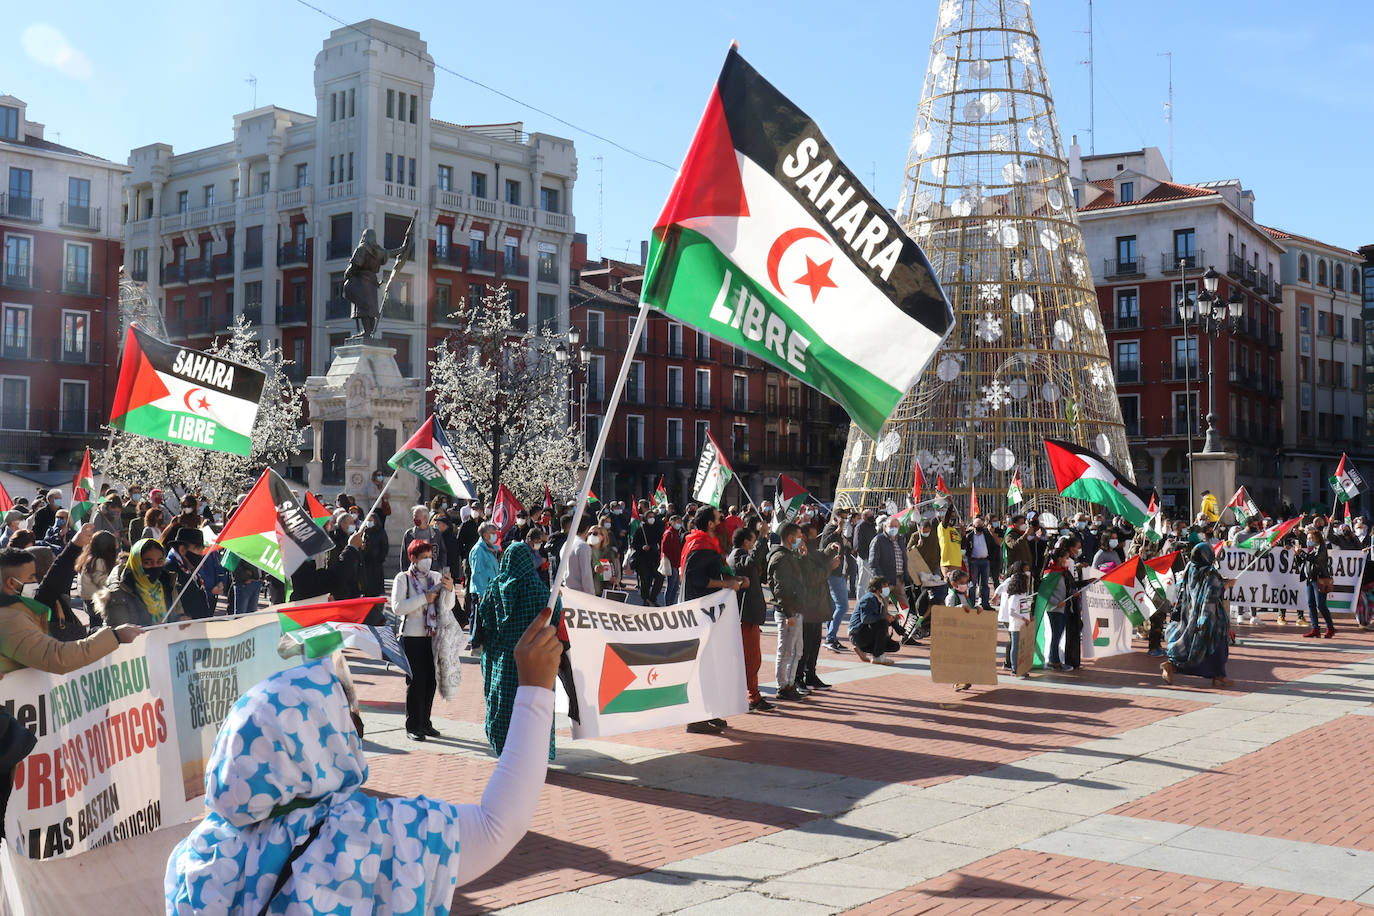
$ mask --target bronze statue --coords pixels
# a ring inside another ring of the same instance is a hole
[[[389,292],[391,281],[412,253],[412,233],[415,221],[412,217],[401,246],[391,250],[378,244],[375,229],[368,228],[364,231],[345,271],[342,294],[351,304],[351,317],[359,331],[348,340],[362,340],[374,338],[385,293]],[[398,259],[389,276],[383,297],[379,297],[378,290],[381,285],[378,273],[392,256]]]

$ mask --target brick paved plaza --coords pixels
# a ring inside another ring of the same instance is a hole
[[[1108,659],[1072,674],[1043,674],[959,693],[929,680],[926,648],[904,648],[894,668],[864,665],[852,656],[824,652],[822,677],[836,686],[774,712],[736,717],[721,736],[688,735],[679,727],[597,741],[572,741],[565,729],[530,832],[503,864],[455,898],[454,913],[566,914],[735,913],[745,914],[1022,912],[1319,913],[1374,911],[1374,634],[1343,625],[1334,640],[1302,640],[1298,627],[1244,628],[1231,656],[1232,691],[1213,691],[1190,677],[1167,689],[1144,652]],[[479,668],[470,665],[458,700],[436,703],[436,723],[446,737],[417,746],[403,736],[403,678],[377,664],[359,663],[354,670],[367,717],[372,791],[475,801],[495,763],[485,750]]]

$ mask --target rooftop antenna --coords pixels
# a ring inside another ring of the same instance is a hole
[[[1174,175],[1174,126],[1172,68],[1172,51],[1166,51],[1156,55],[1168,57],[1168,100],[1164,103],[1165,119],[1168,125],[1169,137],[1169,167],[1172,179]]]
[[[1088,14],[1088,28],[1086,33],[1088,37],[1088,59],[1081,62],[1087,66],[1089,78],[1089,94],[1090,124],[1088,130],[1090,137],[1090,144],[1089,155],[1095,155],[1095,80],[1094,53],[1094,31],[1093,0],[1087,0]]]
[[[604,257],[604,157],[598,154],[595,158],[598,174],[598,221],[597,248],[598,258]]]
[[[249,77],[243,80],[252,87],[252,108],[254,111],[257,107],[256,102],[256,92],[258,80],[257,80],[256,76],[250,73]]]

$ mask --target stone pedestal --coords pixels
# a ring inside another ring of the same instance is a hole
[[[424,394],[424,380],[403,377],[395,360],[395,350],[375,342],[339,346],[325,376],[310,376],[304,384],[315,450],[307,466],[307,482],[312,491],[319,491],[323,475],[322,446],[326,421],[346,422],[346,453],[342,491],[350,494],[365,511],[377,497],[380,488],[373,482],[374,472],[381,470],[383,482],[391,472],[386,460],[412,435],[420,423]],[[386,492],[393,510],[385,526],[395,555],[404,532],[411,524],[410,509],[419,497],[418,481],[412,474],[399,473]]]
[[[1218,508],[1223,507],[1237,489],[1237,473],[1238,455],[1230,452],[1195,452],[1191,455],[1194,477],[1194,497],[1197,504],[1190,508],[1187,518],[1191,521],[1199,511],[1203,492],[1209,489],[1217,499]]]

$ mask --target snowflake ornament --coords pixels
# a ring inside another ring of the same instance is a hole
[[[990,384],[982,388],[983,399],[979,404],[985,404],[989,410],[997,411],[1010,402],[1012,398],[1010,390],[1001,380],[994,379]]]
[[[975,324],[975,332],[979,338],[990,343],[1001,339],[1003,331],[1001,318],[991,313],[987,313],[981,318]]]
[[[901,439],[899,433],[892,429],[881,441],[877,443],[874,455],[879,462],[884,462],[894,454],[900,445]]]
[[[978,288],[978,299],[980,303],[989,306],[996,304],[1000,299],[1001,294],[999,285],[995,283],[981,283]]]
[[[1106,388],[1107,384],[1106,374],[1103,368],[1095,365],[1091,367],[1090,372],[1091,382],[1097,389],[1101,390]]]
[[[935,451],[928,468],[922,467],[928,477],[931,474],[952,476],[955,465],[955,458],[952,452],[945,449]]]
[[[989,415],[990,407],[987,401],[981,399],[974,403],[971,411],[974,417],[978,419],[984,419]]]

